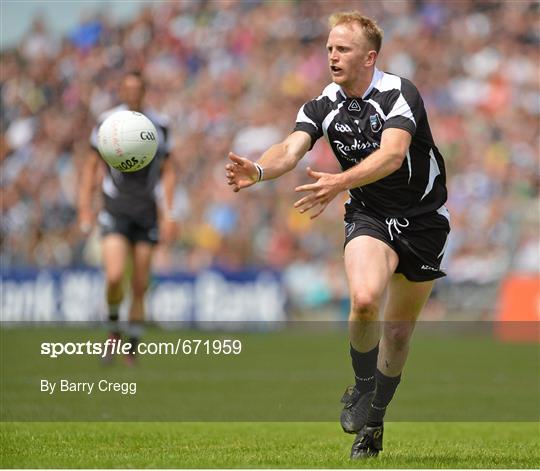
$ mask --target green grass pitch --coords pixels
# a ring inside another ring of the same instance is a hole
[[[538,344],[507,344],[496,341],[490,332],[466,332],[454,326],[435,332],[418,327],[402,383],[387,415],[383,451],[377,459],[352,463],[348,458],[353,437],[342,432],[338,422],[340,406],[339,397],[351,379],[346,330],[319,329],[307,325],[299,330],[230,333],[149,329],[143,338],[148,341],[173,340],[177,337],[235,337],[243,340],[244,350],[238,358],[146,356],[135,369],[129,370],[120,361],[106,370],[96,358],[84,355],[53,360],[39,355],[40,341],[102,340],[105,332],[97,328],[21,328],[16,326],[0,329],[0,466],[6,468],[540,468],[540,357]],[[135,397],[105,395],[89,397],[80,394],[48,396],[38,391],[42,377],[56,380],[65,377],[80,380],[102,378],[137,381],[140,389]]]
[[[2,468],[299,468],[537,468],[540,464],[538,443],[540,431],[537,423],[387,423],[385,433],[384,450],[378,458],[352,463],[348,458],[352,437],[342,433],[337,423],[108,423],[5,423],[1,425]]]

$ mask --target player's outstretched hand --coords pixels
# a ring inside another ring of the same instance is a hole
[[[308,211],[316,206],[320,206],[311,214],[310,218],[313,219],[320,215],[328,205],[339,193],[345,189],[341,183],[339,174],[332,174],[314,171],[309,167],[307,167],[307,174],[316,181],[313,183],[299,186],[295,188],[295,192],[309,192],[306,196],[295,202],[294,207],[299,209],[301,213]]]
[[[232,152],[229,152],[228,157],[231,161],[225,167],[226,172],[227,184],[231,186],[234,192],[238,192],[242,189],[250,186],[257,182],[258,172],[253,162],[237,155]]]

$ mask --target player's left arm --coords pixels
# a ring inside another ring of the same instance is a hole
[[[176,182],[176,173],[174,167],[173,160],[170,156],[162,163],[161,183],[163,190],[163,201],[161,211],[161,225],[160,230],[161,236],[160,238],[163,242],[168,243],[173,242],[177,233],[177,221],[174,212],[174,197]]]
[[[309,193],[298,201],[294,205],[302,213],[319,206],[311,216],[312,219],[321,214],[327,206],[340,192],[372,183],[383,178],[397,170],[401,167],[411,142],[411,135],[408,131],[397,128],[387,128],[382,132],[380,148],[355,166],[340,174],[333,174],[314,171],[308,167],[308,175],[316,181],[313,183],[297,187],[294,191]]]

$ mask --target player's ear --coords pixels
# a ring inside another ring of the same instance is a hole
[[[367,56],[365,64],[366,67],[370,67],[375,65],[378,54],[375,50],[370,50],[367,55]]]

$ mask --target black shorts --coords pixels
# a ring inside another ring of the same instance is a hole
[[[440,268],[441,261],[444,253],[450,228],[448,211],[444,206],[436,212],[409,218],[385,218],[347,202],[345,217],[345,245],[354,238],[363,235],[371,236],[386,243],[396,252],[399,258],[399,262],[395,272],[403,274],[408,280],[416,282],[433,280],[447,275]]]
[[[127,215],[113,214],[103,209],[99,214],[98,219],[101,229],[102,236],[109,234],[120,234],[124,236],[133,244],[137,242],[147,242],[153,245],[159,243],[159,234],[157,218],[153,217],[144,219],[140,218],[135,218]]]

